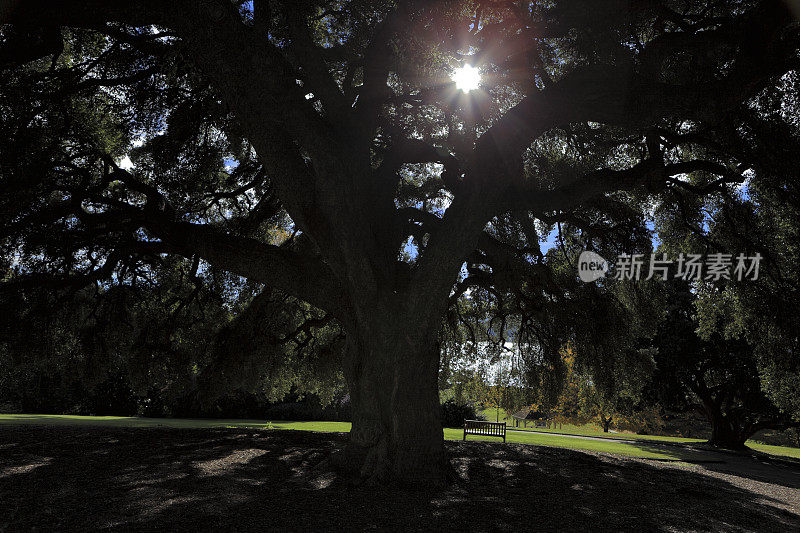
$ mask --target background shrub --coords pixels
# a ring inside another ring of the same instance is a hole
[[[458,428],[463,427],[463,423],[465,419],[476,420],[484,420],[485,418],[477,412],[475,405],[472,403],[457,403],[452,397],[441,404],[441,409],[442,423],[443,427],[454,427]]]

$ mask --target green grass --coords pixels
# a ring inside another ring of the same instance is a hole
[[[686,444],[706,442],[707,439],[651,435],[642,435],[631,433],[605,433],[598,427],[591,425],[580,426],[568,424],[564,424],[562,428],[531,428],[514,428],[533,432],[560,433],[609,439],[631,440]],[[753,441],[747,441],[746,445],[752,449],[774,455],[796,458],[800,458],[800,448],[796,448],[785,446],[768,445]]]
[[[498,417],[498,408],[488,408],[478,411],[478,414],[483,416],[487,421],[496,422]],[[499,421],[504,421],[507,416],[511,416],[504,409],[500,408],[499,411]],[[508,421],[510,425],[510,418]]]
[[[304,422],[227,419],[192,419],[59,415],[21,414],[0,414],[0,424],[35,424],[61,426],[90,426],[155,428],[161,427],[191,429],[204,428],[270,428],[288,430],[330,432],[349,432],[351,425],[347,422],[336,422],[314,421]],[[690,461],[706,460],[710,457],[703,452],[675,447],[664,448],[651,446],[652,441],[679,442],[696,442],[700,439],[683,439],[679,438],[622,434],[607,434],[584,427],[573,427],[565,425],[562,430],[554,429],[545,432],[568,432],[576,435],[613,438],[636,438],[642,442],[617,442],[584,439],[567,436],[545,435],[542,430],[525,432],[507,431],[507,442],[618,454],[652,459]],[[800,449],[787,447],[748,443],[751,448],[768,454],[800,458]],[[455,428],[444,428],[444,437],[449,440],[462,440],[463,430]],[[468,441],[486,441],[503,442],[499,438],[469,435]]]
[[[676,447],[667,449],[655,448],[644,443],[622,443],[599,440],[592,440],[566,436],[553,436],[532,432],[509,432],[507,434],[507,443],[513,443],[555,447],[577,450],[612,453],[635,457],[665,460],[696,461],[709,459],[708,455],[701,452]],[[444,433],[446,440],[461,440],[463,436],[463,429],[445,428]],[[468,435],[467,440],[495,441],[502,442],[499,438]]]
[[[747,441],[747,446],[755,450],[773,455],[782,456],[800,459],[800,448],[797,448],[782,446],[769,445]]]
[[[588,436],[600,438],[620,439],[650,440],[683,443],[702,442],[706,439],[698,439],[678,437],[673,437],[653,435],[639,435],[631,433],[614,432],[604,433],[599,426],[592,424],[580,425],[568,424],[564,424],[560,427],[550,428],[535,428],[530,421],[527,428],[521,426],[515,429],[530,431],[553,433],[561,433],[573,435]],[[487,420],[493,422],[497,420],[497,409],[493,408],[489,408],[478,412]],[[507,414],[505,410],[499,409],[499,419],[502,423],[505,419],[511,428],[514,420],[510,418],[506,419]]]
[[[539,432],[556,433],[562,433],[574,435],[589,436],[598,438],[655,441],[682,443],[691,443],[704,442],[705,439],[651,435],[642,435],[624,432],[613,432],[605,433],[598,427],[591,425],[578,426],[580,425],[564,424],[560,429],[557,425],[555,428],[534,428],[529,424],[528,428],[520,427],[515,429]]]
[[[39,424],[61,426],[95,426],[118,427],[162,427],[190,429],[195,428],[268,428],[307,431],[334,432],[349,432],[351,424],[346,422],[269,422],[254,420],[214,419],[184,419],[162,418],[118,417],[105,416],[98,417],[59,415],[0,414],[0,424]],[[542,435],[535,433],[507,432],[507,442],[622,454],[635,457],[644,457],[660,459],[680,459],[689,460],[699,455],[695,452],[679,450],[665,452],[660,450],[649,450],[643,447],[631,444],[596,441],[567,437]],[[445,428],[444,437],[449,440],[461,440],[464,434],[461,429]],[[474,436],[470,435],[467,440],[501,441],[497,438]]]
[[[191,429],[204,428],[243,428],[247,427],[263,429],[271,426],[276,429],[329,432],[349,432],[351,423],[341,422],[311,421],[307,422],[269,422],[262,420],[224,419],[192,419],[100,416],[55,415],[25,414],[0,414],[0,424],[40,424],[62,426],[82,426],[131,427],[161,427]]]

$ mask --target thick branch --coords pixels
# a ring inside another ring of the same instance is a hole
[[[388,179],[396,173],[403,164],[416,163],[430,163],[437,162],[443,164],[444,170],[441,177],[447,188],[453,192],[458,188],[461,172],[460,163],[453,155],[443,149],[435,147],[417,139],[403,139],[394,143],[376,172],[381,178]]]
[[[213,265],[225,270],[279,289],[339,317],[343,316],[347,301],[341,291],[338,281],[327,266],[320,259],[303,255],[281,247],[267,244],[253,239],[239,237],[221,232],[209,226],[183,222],[173,222],[162,219],[145,222],[145,227],[161,239],[179,249],[186,256],[196,255]]]
[[[342,318],[346,301],[338,281],[328,267],[321,259],[302,255],[282,247],[266,244],[257,240],[224,233],[207,225],[176,221],[174,210],[167,200],[155,187],[137,180],[132,174],[120,168],[110,159],[106,158],[106,162],[115,169],[108,177],[121,180],[128,187],[145,195],[148,199],[143,212],[127,208],[123,214],[149,230],[158,238],[175,247],[188,256],[198,256],[217,267],[256,281],[272,286]]]
[[[298,10],[298,6],[290,2],[284,9],[284,13],[287,20],[292,41],[292,47],[302,68],[311,90],[320,98],[332,122],[342,128],[348,121],[348,115],[349,107],[343,95],[331,74],[325,61],[320,54],[304,18],[304,10]]]

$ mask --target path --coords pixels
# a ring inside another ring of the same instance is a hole
[[[699,466],[703,470],[722,473],[745,479],[756,480],[763,482],[778,483],[787,487],[800,490],[800,466],[788,461],[772,458],[759,453],[750,454],[715,450],[703,447],[698,448],[713,459],[696,461],[678,460],[673,462],[684,462]],[[639,439],[609,438],[585,436],[562,433],[548,432],[532,430],[522,430],[508,427],[507,431],[581,439],[631,444],[644,447],[662,448],[667,447],[679,447],[692,450],[699,450],[688,443],[671,442]],[[662,461],[664,460],[639,458],[644,461]]]

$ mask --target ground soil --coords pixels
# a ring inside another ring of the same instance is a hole
[[[455,475],[452,484],[442,490],[412,490],[356,486],[327,468],[329,454],[344,443],[346,435],[267,430],[212,430],[77,428],[34,426],[0,426],[0,530],[256,530],[265,531],[390,530],[415,531],[585,531],[800,531],[800,471],[790,465],[764,464],[753,458],[721,455],[720,462],[698,464],[672,463],[544,447],[484,442],[447,442]]]

